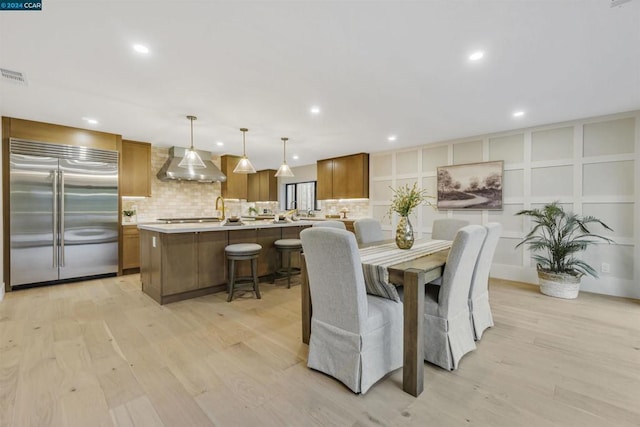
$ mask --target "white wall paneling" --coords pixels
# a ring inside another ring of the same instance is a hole
[[[513,215],[521,209],[535,208],[556,200],[566,209],[580,214],[596,216],[612,227],[614,232],[594,229],[615,240],[615,245],[598,245],[585,253],[583,257],[599,271],[603,262],[610,264],[611,272],[602,274],[600,279],[583,278],[583,290],[600,293],[640,298],[640,263],[638,255],[640,222],[638,211],[640,174],[637,160],[640,149],[640,111],[629,112],[468,138],[412,148],[371,154],[371,204],[374,217],[382,219],[388,208],[391,196],[389,188],[415,182],[435,197],[436,189],[436,171],[438,166],[504,159],[503,210],[439,211],[425,205],[410,218],[418,236],[430,236],[432,223],[435,218],[453,217],[466,219],[473,223],[501,222],[504,228],[492,269],[492,276],[537,283],[536,268],[527,249],[514,247],[530,228],[529,219]],[[393,236],[395,218],[391,225],[388,219],[382,224],[386,232]]]

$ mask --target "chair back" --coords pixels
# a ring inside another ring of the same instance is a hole
[[[353,232],[327,227],[312,227],[304,230],[300,233],[307,269],[310,291],[313,304],[313,318],[347,331],[357,334],[364,330],[368,309],[363,271],[357,244]]]
[[[453,316],[462,310],[468,310],[468,297],[475,265],[487,232],[484,226],[477,225],[468,225],[458,231],[452,244],[445,266],[442,283],[439,294],[438,301],[439,317],[448,318],[449,314]]]
[[[334,228],[339,229],[346,230],[346,226],[345,225],[342,221],[332,220],[329,220],[325,221],[318,221],[313,224],[313,227],[324,228]]]
[[[469,225],[469,221],[465,220],[449,218],[443,218],[434,220],[432,226],[432,234],[431,238],[435,240],[453,240],[458,230],[465,226]]]
[[[385,240],[381,225],[379,221],[375,219],[371,218],[362,218],[354,221],[354,227],[356,239],[358,243],[363,244],[381,241]]]
[[[488,287],[488,282],[490,270],[495,252],[502,230],[502,224],[493,222],[495,223],[489,223],[485,226],[487,233],[476,263],[472,279],[469,297],[471,300],[475,296],[487,291]]]

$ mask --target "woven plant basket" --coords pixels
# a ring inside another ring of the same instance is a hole
[[[573,299],[577,298],[579,292],[580,282],[582,274],[575,275],[549,272],[538,268],[538,273],[540,289],[541,293],[553,297],[567,299]]]

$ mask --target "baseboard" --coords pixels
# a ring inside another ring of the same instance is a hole
[[[613,296],[640,299],[640,286],[632,280],[623,279],[607,275],[603,275],[599,278],[583,277],[581,283],[581,290],[587,292],[595,293]],[[500,264],[493,264],[491,270],[491,277],[533,284],[538,284],[538,279],[536,269]]]

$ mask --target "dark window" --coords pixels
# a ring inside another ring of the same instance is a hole
[[[309,182],[286,184],[285,209],[296,209],[300,211],[306,211],[310,209],[314,210],[318,210],[318,202],[316,196],[316,181],[311,181]]]

